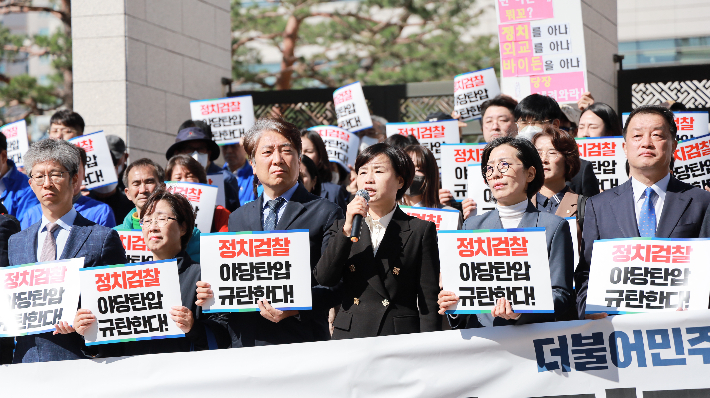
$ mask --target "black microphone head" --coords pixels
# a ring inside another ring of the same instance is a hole
[[[360,190],[358,190],[355,195],[358,196],[363,197],[368,203],[370,199],[369,193],[366,190],[362,189]]]

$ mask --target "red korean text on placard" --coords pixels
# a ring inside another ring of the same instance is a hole
[[[229,102],[224,102],[212,104],[208,104],[200,105],[200,111],[202,115],[219,114],[229,113],[234,112],[239,112],[241,108],[241,103],[238,101],[227,101]]]
[[[88,152],[92,152],[94,149],[93,144],[93,140],[91,139],[86,139],[84,140],[79,140],[75,145],[82,148],[88,153]]]
[[[423,213],[417,213],[416,211],[412,211],[410,210],[405,213],[409,215],[420,219],[426,221],[430,221],[434,223],[435,223],[437,231],[440,229],[440,225],[442,220],[442,216],[440,215],[435,214],[431,213],[427,214]]]
[[[160,286],[159,276],[161,271],[157,268],[148,268],[144,269],[115,271],[109,271],[105,273],[99,273],[95,274],[96,280],[95,282],[97,291],[103,292],[110,291],[114,289],[128,289],[148,287],[156,287]]]
[[[674,154],[674,158],[681,161],[690,160],[710,155],[710,140],[705,139],[703,140],[696,140],[689,144],[683,144],[679,145]]]
[[[202,190],[198,188],[193,187],[177,186],[171,186],[168,190],[169,192],[177,194],[181,194],[187,198],[191,202],[195,203],[199,203],[201,199]]]
[[[636,260],[643,262],[664,263],[689,263],[692,250],[692,246],[657,244],[637,244],[613,245],[612,258],[614,262],[630,262]]]
[[[484,75],[475,75],[473,76],[467,77],[456,80],[454,87],[455,94],[457,91],[469,89],[485,85],[484,79]]]
[[[17,136],[18,130],[17,126],[14,126],[3,130],[3,133],[8,139],[13,138],[16,136]]]
[[[527,248],[528,239],[523,236],[510,235],[512,236],[496,237],[457,238],[458,243],[457,248],[460,257],[472,257],[480,255],[485,256],[528,256]]]
[[[55,267],[39,268],[31,270],[21,270],[6,273],[4,284],[6,289],[14,289],[23,286],[35,286],[58,283],[64,282],[65,276],[67,270],[66,266],[53,266]]]
[[[149,251],[142,236],[140,235],[128,235],[118,234],[121,240],[126,251]]]
[[[233,258],[241,256],[250,257],[261,257],[284,256],[289,256],[290,250],[290,246],[291,240],[287,237],[268,237],[264,238],[251,238],[229,239],[219,239],[220,245],[218,249],[222,258]]]
[[[615,156],[616,152],[616,142],[588,142],[584,141],[584,142],[578,144],[580,156],[585,157],[611,157]]]
[[[350,134],[344,131],[333,129],[323,128],[325,129],[319,129],[318,132],[321,137],[328,138],[336,138],[348,142],[350,141]]]
[[[454,159],[456,163],[463,163],[480,162],[482,152],[484,151],[484,148],[472,148],[468,149],[454,149]]]
[[[677,130],[680,131],[693,131],[694,129],[694,125],[695,119],[692,117],[678,117],[674,119],[677,126]]]
[[[336,106],[342,103],[347,101],[352,100],[352,94],[351,90],[347,89],[349,90],[344,90],[334,95],[334,103]]]

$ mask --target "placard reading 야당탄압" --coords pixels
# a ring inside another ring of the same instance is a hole
[[[348,165],[354,165],[357,156],[360,140],[356,134],[335,126],[320,125],[309,128],[308,130],[316,131],[321,137],[326,147],[329,161],[339,163],[345,170],[349,170]]]
[[[580,158],[589,161],[592,165],[594,173],[598,180],[600,191],[611,189],[622,184],[627,181],[629,177],[626,171],[626,156],[623,150],[623,137],[618,136],[616,137],[584,137],[575,139],[579,150]]]
[[[244,312],[259,311],[258,302],[263,299],[268,300],[273,307],[282,310],[304,310],[311,309],[311,273],[309,234],[307,230],[291,230],[287,231],[252,231],[202,234],[200,240],[202,280],[209,283],[214,293],[214,299],[202,306],[205,312]]]
[[[191,116],[193,120],[200,120],[210,125],[213,139],[218,145],[226,145],[239,143],[242,137],[248,129],[252,127],[255,122],[253,103],[252,96],[245,96],[216,99],[191,101],[190,106]]]
[[[516,313],[554,313],[554,307],[547,250],[540,250],[547,247],[544,228],[522,229],[479,230],[471,231],[439,231],[438,241],[443,289],[454,292],[460,299],[456,305],[449,308],[446,313],[489,313],[499,298],[507,299]]]
[[[461,120],[467,121],[481,118],[481,104],[487,100],[493,98],[501,93],[494,67],[458,75],[454,78],[454,111],[458,112]]]
[[[441,172],[442,188],[450,191],[456,201],[460,202],[466,199],[468,191],[468,164],[480,162],[486,143],[475,144],[471,143],[461,143],[457,144],[441,144]]]
[[[359,81],[336,89],[333,93],[333,98],[338,124],[339,127],[354,133],[372,127],[373,125],[361,84]]]

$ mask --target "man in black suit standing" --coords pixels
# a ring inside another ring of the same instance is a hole
[[[575,283],[577,291],[577,308],[581,320],[585,318],[586,300],[594,240],[639,237],[679,238],[697,238],[701,236],[701,229],[710,201],[710,193],[678,180],[670,174],[669,169],[677,144],[675,137],[677,129],[672,111],[659,106],[642,106],[635,109],[630,115],[623,130],[624,142],[623,147],[628,160],[630,179],[625,183],[591,198],[587,201],[582,243],[583,255],[575,273]],[[588,319],[603,317],[607,315],[589,314]]]
[[[243,138],[243,144],[255,173],[264,188],[263,194],[255,200],[241,207],[231,214],[229,221],[229,232],[307,229],[310,235],[310,254],[311,268],[315,267],[327,245],[326,233],[333,222],[344,217],[341,208],[332,202],[311,194],[298,182],[302,149],[300,132],[295,126],[281,119],[259,119]],[[338,290],[320,286],[312,279],[312,297],[313,309],[308,311],[281,311],[274,308],[265,300],[259,303],[260,313],[231,313],[212,316],[212,320],[221,323],[229,333],[230,341],[228,345],[234,348],[238,347],[329,340],[328,310],[339,303]],[[198,306],[214,296],[209,284],[198,281]]]

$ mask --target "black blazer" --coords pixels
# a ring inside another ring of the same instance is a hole
[[[596,195],[600,193],[599,182],[594,172],[592,163],[584,159],[580,159],[581,163],[580,169],[576,175],[571,178],[571,180],[566,183],[575,193],[588,197]]]
[[[595,240],[604,239],[639,237],[633,197],[632,182],[630,178],[627,182],[587,200],[581,247],[583,252],[575,273],[575,284],[577,292],[577,307],[579,318],[584,320],[590,267],[592,263],[592,249]],[[656,237],[667,238],[690,238],[707,237],[710,230],[710,220],[704,220],[710,201],[710,193],[688,184],[682,182],[671,176],[668,185],[660,220],[657,224]],[[701,228],[705,231],[701,235]]]
[[[343,281],[342,310],[338,313],[334,322],[333,339],[353,338],[434,331],[439,330],[441,319],[437,312],[437,295],[439,291],[439,259],[435,224],[407,215],[397,207],[375,256],[373,250],[369,228],[363,220],[360,239],[356,244],[342,234],[344,220],[336,221],[328,232],[330,242],[314,271],[317,281],[324,286],[334,286]]]
[[[517,228],[525,228],[544,227],[545,229],[553,298],[555,314],[534,314],[524,313],[516,320],[508,320],[488,314],[448,316],[450,325],[453,329],[495,326],[518,325],[530,323],[549,322],[561,317],[568,309],[573,308],[572,289],[574,251],[568,222],[561,217],[548,213],[540,211],[528,201],[528,206]],[[503,229],[499,214],[497,209],[485,214],[468,218],[463,226],[463,230],[494,229]]]
[[[278,323],[274,323],[262,317],[259,312],[241,313],[223,313],[210,315],[211,320],[222,324],[229,334],[229,346],[236,347],[329,340],[328,310],[338,304],[339,299],[337,289],[331,289],[319,286],[312,277],[312,310],[299,312],[298,316],[289,317]],[[342,210],[332,202],[311,194],[300,184],[288,202],[276,226],[276,230],[309,229],[311,266],[315,267],[323,251],[328,244],[326,234],[330,226],[335,220],[343,218]],[[255,200],[244,205],[230,215],[228,227],[230,232],[249,231],[263,231],[262,222],[263,194]],[[224,345],[224,335],[216,333],[220,347]]]
[[[321,183],[321,190],[320,197],[328,200],[340,206],[344,213],[347,209],[348,200],[350,195],[348,191],[343,186],[335,184],[329,182]]]

